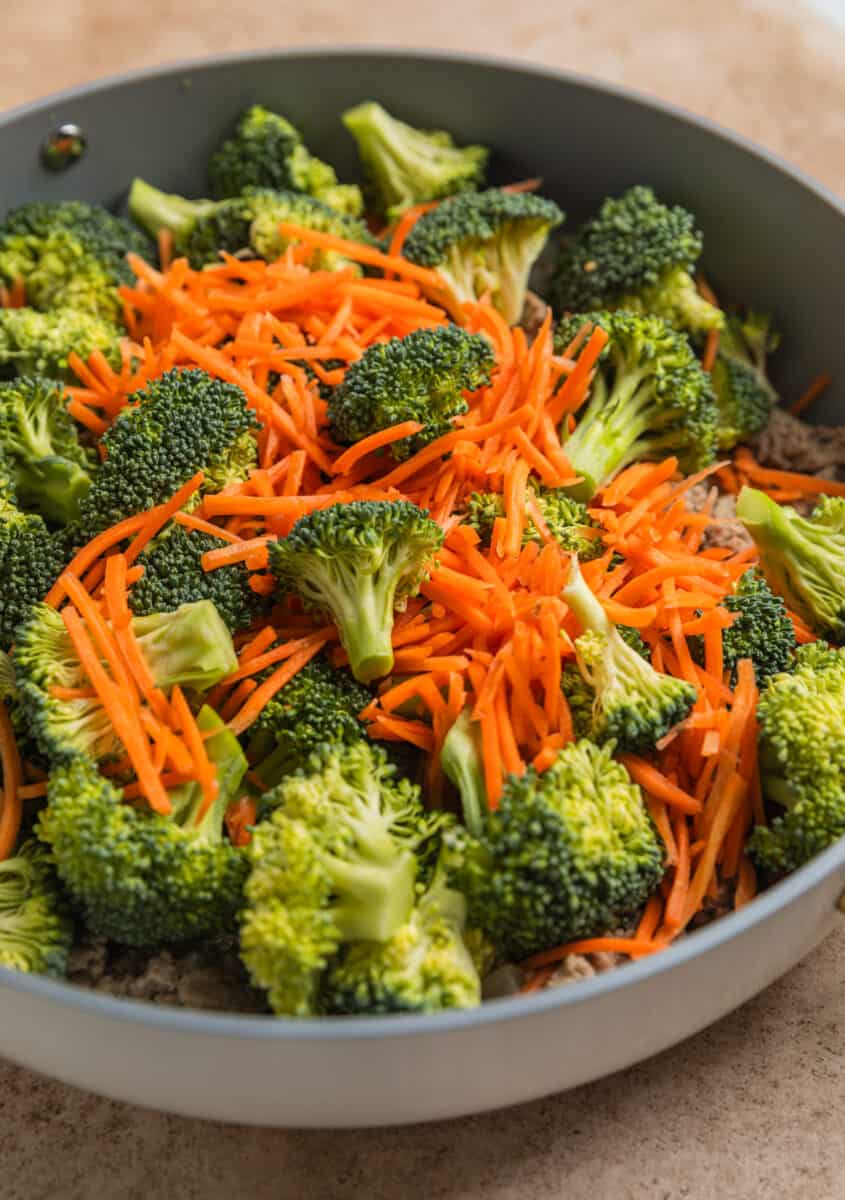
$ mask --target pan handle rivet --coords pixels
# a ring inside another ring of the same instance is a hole
[[[78,125],[67,122],[54,131],[44,142],[41,148],[41,161],[46,168],[55,172],[66,170],[81,158],[85,152],[87,145],[85,134]]]

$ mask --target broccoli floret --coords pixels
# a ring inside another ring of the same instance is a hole
[[[0,442],[5,462],[11,466],[14,489],[21,506],[38,512],[47,519],[61,525],[78,518],[80,501],[88,492],[91,482],[90,463],[77,438],[76,427],[66,408],[64,390],[61,385],[51,380],[34,377],[22,377],[17,380],[0,384]]]
[[[227,542],[210,534],[173,523],[138,560],[138,565],[144,568],[144,576],[132,587],[129,597],[130,608],[138,616],[174,611],[183,605],[200,600],[210,600],[231,633],[248,628],[267,605],[249,586],[250,573],[243,564],[232,564],[207,572],[202,569],[202,557],[208,552],[225,546]]]
[[[748,570],[738,581],[733,592],[724,598],[723,605],[730,612],[736,614],[733,624],[722,632],[723,666],[735,675],[735,668],[740,659],[752,659],[758,683],[789,669],[797,645],[794,627],[781,597],[774,594],[765,579],[756,570]],[[704,642],[700,634],[690,638],[690,647],[694,661],[704,664]]]
[[[376,102],[368,101],[343,112],[342,120],[355,139],[369,190],[378,211],[390,221],[395,221],[410,206],[478,189],[483,183],[489,151],[481,145],[457,147],[448,131],[422,131],[395,118]]]
[[[414,264],[437,269],[444,285],[430,290],[431,299],[443,305],[457,320],[461,318],[462,306],[489,292],[494,305],[509,324],[517,324],[522,314],[530,271],[542,251],[551,232],[564,219],[561,210],[550,200],[528,193],[507,193],[496,188],[479,193],[466,193],[445,200],[418,220],[405,241],[402,254]]]
[[[354,185],[339,185],[333,167],[309,154],[299,132],[286,118],[255,104],[243,113],[232,137],[226,140],[210,158],[208,171],[212,194],[217,199],[234,198],[253,188],[307,193],[353,217],[360,215],[363,205],[360,189]]]
[[[0,862],[0,966],[20,971],[61,977],[65,974],[68,954],[73,939],[73,924],[60,895],[47,849],[31,839],[24,843],[13,856]]]
[[[21,513],[14,505],[0,496],[0,647],[9,648],[14,641],[17,628],[26,618],[32,605],[46,595],[66,564],[67,555],[39,515]]]
[[[308,767],[284,779],[276,792],[272,816],[255,828],[248,850],[251,868],[246,886],[240,933],[241,956],[255,984],[267,991],[272,1009],[279,1014],[308,1015],[316,1010],[321,977],[341,944],[352,941],[388,941],[407,920],[414,905],[417,864],[414,850],[424,834],[425,818],[418,789],[406,780],[398,780],[382,751],[361,741],[312,761]]]
[[[95,314],[70,307],[44,313],[25,307],[21,308],[0,308],[0,375],[8,378],[17,375],[38,375],[71,380],[75,378],[68,366],[68,357],[73,351],[85,362],[95,350],[100,350],[114,367],[119,365],[121,331],[115,324]]]
[[[36,743],[49,760],[59,762],[80,754],[99,761],[122,751],[110,717],[97,698],[59,699],[50,692],[53,687],[86,688],[90,685],[60,614],[44,603],[31,607],[29,619],[18,628],[14,659],[20,699]],[[176,684],[200,691],[207,690],[237,668],[237,659],[230,635],[210,600],[182,606],[174,612],[133,618],[132,628],[157,687],[168,689]]]
[[[784,810],[767,826],[758,826],[749,838],[748,853],[768,878],[777,878],[801,866],[845,834],[845,744],[842,715],[845,710],[845,651],[834,651],[819,643],[799,647],[794,672],[774,676],[760,696],[757,713],[760,730],[760,764],[764,797]]]
[[[245,479],[258,458],[253,431],[258,426],[241,389],[196,369],[174,369],[149,382],[141,392],[136,393],[101,439],[107,454],[81,507],[82,523],[88,537],[126,518],[166,501],[200,469],[205,473],[204,492],[216,492],[229,483]]]
[[[418,433],[392,443],[390,450],[395,460],[403,460],[451,429],[453,419],[468,410],[464,392],[472,392],[489,384],[495,356],[486,337],[466,332],[453,324],[421,329],[404,336],[370,346],[359,360],[350,365],[343,381],[330,397],[328,410],[333,436],[341,443],[352,444],[376,432],[409,420],[417,421],[425,427]]]
[[[173,235],[176,252],[186,256],[196,269],[218,261],[222,250],[236,255],[246,252],[269,261],[279,259],[289,244],[278,231],[279,222],[288,221],[318,232],[325,232],[353,241],[373,244],[373,239],[363,223],[339,212],[314,197],[295,192],[252,189],[240,196],[227,200],[191,200],[162,192],[137,178],[132,185],[129,200],[130,213],[136,221],[152,233],[167,228]],[[321,269],[334,270],[355,265],[336,251],[316,253],[312,261]]]
[[[401,1012],[428,1012],[477,1006],[481,999],[481,981],[471,952],[464,940],[467,905],[461,893],[448,886],[445,870],[439,869],[407,920],[388,940],[357,942],[343,948],[336,963],[329,969],[320,992],[321,1008],[330,1014],[383,1014]]]
[[[261,781],[268,787],[275,787],[283,778],[323,750],[342,744],[350,745],[364,738],[366,730],[358,715],[372,700],[371,693],[346,670],[333,668],[325,658],[318,657],[307,664],[269,701],[250,730],[251,738],[248,748],[248,757]],[[254,678],[258,684],[277,668],[271,666]]]
[[[283,594],[296,593],[307,608],[325,613],[335,622],[354,676],[364,684],[389,673],[393,666],[392,633],[395,610],[416,594],[442,541],[442,530],[424,511],[408,501],[357,501],[316,510],[297,521],[287,538],[269,544],[270,566]]]
[[[91,932],[127,945],[156,947],[224,933],[233,929],[247,870],[246,856],[223,838],[223,819],[227,806],[236,795],[247,764],[238,742],[209,707],[204,707],[197,718],[201,732],[212,734],[204,743],[217,772],[218,796],[202,816],[203,792],[196,784],[184,785],[171,795],[173,813],[165,817],[124,802],[120,790],[99,774],[93,764],[80,756],[56,768],[50,776],[47,806],[36,825],[37,836],[51,847],[60,879]]]
[[[622,750],[637,752],[650,749],[676,724],[687,716],[696,699],[696,688],[688,682],[657,672],[646,658],[626,641],[610,620],[584,580],[577,563],[573,560],[569,581],[562,594],[584,631],[575,641],[577,665],[584,682],[593,693],[590,736],[600,742],[612,741]]]
[[[562,671],[561,686],[566,697],[576,737],[592,737],[594,728],[595,690],[582,674],[576,662],[568,662]],[[615,629],[624,642],[642,658],[650,663],[650,649],[635,628],[618,624]]]
[[[576,938],[597,935],[629,922],[662,877],[662,851],[639,790],[621,764],[612,760],[613,745],[601,747],[582,739],[563,748],[547,771],[539,775],[532,767],[521,777],[508,777],[497,810],[487,814],[484,832],[477,840],[461,829],[446,833],[453,880],[468,898],[470,921],[485,930],[503,956],[520,958]]]
[[[742,490],[737,505],[737,515],[755,542],[760,558],[760,566],[771,588],[784,599],[789,608],[799,615],[819,634],[838,642],[845,641],[845,498],[824,497],[808,518],[801,517],[792,507],[779,505],[762,491],[746,487]]]
[[[778,346],[779,338],[771,330],[771,318],[764,314],[749,312],[745,319],[730,316],[720,338],[719,350],[711,375],[718,412],[718,442],[720,449],[730,449],[739,442],[760,432],[766,427],[779,397],[765,374],[768,354]]]
[[[130,251],[147,258],[151,258],[152,246],[148,239],[129,223],[100,207],[72,201],[55,204],[28,203],[10,212],[0,227],[0,277],[9,283],[24,282],[28,304],[41,311],[68,308],[92,313],[112,322],[119,321],[122,309],[117,287],[133,283],[133,275],[125,257]]]
[[[451,727],[444,740],[441,748],[440,763],[442,771],[459,792],[464,825],[475,838],[481,836],[488,807],[482,748],[479,725],[472,720],[471,709],[465,708]]]
[[[581,499],[588,499],[629,463],[677,455],[681,470],[688,474],[711,463],[715,454],[717,414],[709,378],[698,362],[686,337],[657,316],[618,312],[581,314],[564,320],[558,328],[555,345],[561,351],[587,321],[604,329],[609,339],[599,359],[586,406],[580,412],[575,430],[566,442],[565,451],[576,474],[584,481],[570,490]]]
[[[700,332],[723,327],[723,313],[698,294],[692,275],[703,245],[692,214],[678,206],[670,208],[662,204],[649,187],[635,186],[617,198],[606,198],[596,216],[585,224],[562,248],[553,285],[553,303],[560,313],[607,309],[618,309],[655,314],[686,330]]]
[[[585,504],[576,500],[563,488],[554,489],[532,484],[530,489],[542,517],[549,531],[564,551],[577,554],[581,562],[586,562],[601,556],[606,548],[599,532],[601,527],[590,515]],[[474,493],[468,501],[466,523],[476,530],[485,545],[490,545],[496,519],[505,517],[504,497],[497,493]],[[522,536],[522,545],[532,542],[542,544],[543,538],[529,512]],[[597,531],[593,536],[591,530]]]

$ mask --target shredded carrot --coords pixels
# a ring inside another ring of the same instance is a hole
[[[532,956],[520,965],[525,969],[536,969],[558,962],[571,954],[616,953],[630,956],[637,954],[645,955],[653,953],[661,948],[660,944],[647,939],[643,940],[623,937],[607,936],[576,940]]]
[[[815,400],[819,398],[830,385],[833,377],[827,372],[816,377],[797,401],[790,406],[789,411],[793,416],[799,416],[811,407]]]
[[[376,432],[362,439],[341,454],[332,465],[332,473],[336,475],[348,472],[363,458],[370,453],[388,446],[398,441],[418,433],[423,429],[423,425],[417,421],[409,420]]]
[[[8,711],[5,704],[0,703],[0,764],[2,768],[2,801],[0,801],[0,861],[10,857],[14,850],[22,820],[21,763],[14,731]]]

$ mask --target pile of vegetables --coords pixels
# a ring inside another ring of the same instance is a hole
[[[530,273],[565,217],[539,184],[487,185],[488,149],[410,126],[368,101],[342,117],[359,148],[364,186],[340,182],[283,116],[253,106],[208,163],[209,200],[168,195],[146,180],[131,184],[128,220],[83,203],[24,204],[0,225],[0,966],[61,975],[82,932],[146,950],[235,938],[246,973],[277,1015],[427,1011],[480,1004],[485,978],[514,963],[528,992],[548,984],[571,954],[613,953],[633,960],[662,950],[714,912],[735,909],[845,833],[845,651],[845,484],[761,467],[749,446],[779,401],[766,370],[776,339],[765,316],[726,312],[697,273],[703,243],[694,215],[635,185],[560,242],[544,315],[522,326]],[[754,543],[736,551],[707,543],[715,488],[703,512],[688,506],[689,491],[703,480],[739,494],[737,515]],[[821,495],[811,513],[787,505]]]

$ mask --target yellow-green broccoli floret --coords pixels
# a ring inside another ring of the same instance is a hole
[[[606,551],[599,524],[591,517],[585,504],[576,500],[563,488],[548,488],[532,482],[530,491],[548,531],[564,551],[576,554],[583,563],[601,556]],[[498,493],[473,493],[467,504],[466,523],[476,530],[485,545],[490,545],[496,519],[505,517],[504,497]],[[543,537],[529,510],[522,536],[522,544],[543,543]]]
[[[64,976],[73,936],[73,923],[58,887],[49,851],[35,840],[28,840],[10,857],[0,863],[0,966],[28,973]]]
[[[101,351],[113,366],[119,366],[121,331],[117,325],[94,313],[69,307],[43,312],[28,307],[18,308],[0,308],[0,375],[41,375],[72,382],[75,378],[68,365],[69,356],[73,351],[85,362],[95,350]]]

